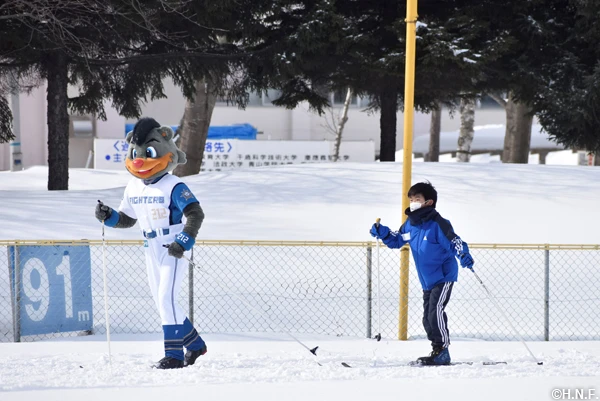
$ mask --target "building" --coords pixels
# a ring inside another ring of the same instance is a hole
[[[259,134],[257,140],[315,140],[334,139],[334,134],[327,129],[326,118],[308,110],[307,105],[302,105],[292,110],[273,106],[270,99],[278,97],[276,92],[260,95],[252,95],[246,109],[242,110],[224,103],[217,103],[212,118],[211,125],[215,126],[248,123],[257,128]],[[23,168],[38,165],[47,165],[46,87],[44,85],[27,94],[21,94],[13,99],[18,105],[18,112],[14,122],[20,132],[21,155]],[[124,137],[125,124],[132,121],[118,115],[108,101],[105,105],[107,121],[96,120],[91,116],[71,116],[69,167],[80,168],[90,165],[94,137],[120,139]],[[343,136],[344,140],[361,141],[374,141],[378,153],[380,139],[379,113],[366,113],[367,100],[355,97],[352,102]],[[152,116],[163,125],[178,125],[185,107],[185,100],[179,89],[169,82],[165,82],[166,98],[147,103],[142,108],[144,116]],[[499,107],[483,106],[476,112],[476,125],[505,124],[505,111]],[[414,132],[415,136],[427,135],[429,131],[430,115],[415,112]],[[10,170],[11,144],[0,144],[0,170]],[[460,123],[457,112],[453,117],[446,111],[442,119],[442,131],[458,130]],[[397,128],[397,149],[401,149],[403,144],[403,113],[398,111]],[[340,110],[345,94],[330,94],[335,109]],[[73,87],[71,95],[75,95],[76,91]]]

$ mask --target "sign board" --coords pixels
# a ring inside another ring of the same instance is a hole
[[[91,280],[91,264],[89,246],[19,246],[9,248],[11,276],[14,297],[13,304],[18,311],[17,316],[20,321],[20,335],[31,335],[91,330],[93,323]]]
[[[314,163],[332,162],[335,146],[335,141],[276,141],[254,140],[226,139],[215,140],[207,139],[205,147],[202,167],[202,171],[218,171],[237,168],[262,167],[289,164]],[[124,162],[127,153],[128,145],[124,140],[112,139],[94,139],[95,169],[125,169]],[[371,162],[375,160],[375,143],[371,141],[343,141],[340,147],[340,162]]]
[[[334,141],[249,141],[233,139],[225,140],[207,140],[202,165],[202,171],[217,171],[236,168],[263,167],[288,164],[317,163],[332,162],[334,153],[335,145]],[[340,161],[355,162],[371,162],[375,160],[375,145],[373,141],[353,141],[351,142],[342,142],[340,149]]]
[[[129,145],[125,140],[115,139],[102,139],[94,138],[94,167],[97,169],[103,169],[112,170],[116,169],[120,170],[125,168],[124,162],[127,155]]]

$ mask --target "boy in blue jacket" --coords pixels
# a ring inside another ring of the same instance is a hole
[[[417,363],[425,365],[449,365],[451,360],[448,348],[450,341],[445,308],[450,298],[454,282],[457,282],[458,268],[456,258],[460,259],[461,267],[472,268],[474,263],[467,245],[454,231],[449,221],[444,219],[436,210],[437,202],[437,190],[428,182],[413,184],[408,193],[410,207],[405,212],[408,218],[397,232],[392,232],[388,227],[375,223],[370,231],[371,235],[382,240],[384,244],[390,248],[400,248],[408,242],[410,246],[423,292],[424,309],[423,324],[428,338],[431,342],[433,350],[429,356],[417,358]]]

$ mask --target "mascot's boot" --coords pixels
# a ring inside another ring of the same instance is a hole
[[[189,319],[185,318],[183,325],[184,335],[183,344],[187,351],[184,358],[184,366],[189,366],[194,364],[197,358],[207,353],[207,348],[205,342],[193,326]]]
[[[189,366],[194,364],[197,358],[207,353],[207,347],[205,346],[199,350],[187,350],[184,361],[184,366]]]
[[[158,369],[175,369],[184,367],[183,340],[183,325],[163,325],[165,356],[165,357],[160,360],[154,367]]]
[[[171,357],[167,356],[163,358],[154,366],[154,367],[158,369],[174,369],[183,368],[184,366],[184,361]]]

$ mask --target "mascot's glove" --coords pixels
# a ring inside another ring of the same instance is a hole
[[[178,243],[174,242],[167,246],[166,246],[168,249],[168,253],[169,255],[179,259],[183,257],[184,252],[184,248]]]
[[[99,199],[95,209],[95,216],[99,221],[104,222],[104,224],[110,227],[114,227],[118,223],[119,219],[119,214],[114,212],[112,208],[108,206],[103,204]]]
[[[98,201],[95,211],[95,216],[98,220],[103,221],[108,220],[112,213],[112,208],[103,204],[101,201]]]
[[[464,268],[467,268],[472,269],[474,264],[474,261],[470,253],[466,252],[462,253],[459,257],[461,266]]]
[[[388,227],[378,224],[380,223],[374,223],[370,231],[370,234],[374,237],[378,239],[383,239],[387,237],[390,233],[390,229]]]
[[[177,258],[182,258],[184,251],[189,251],[193,246],[195,242],[195,239],[186,233],[182,231],[182,232],[178,234],[175,238],[174,242],[168,245],[168,254]]]

